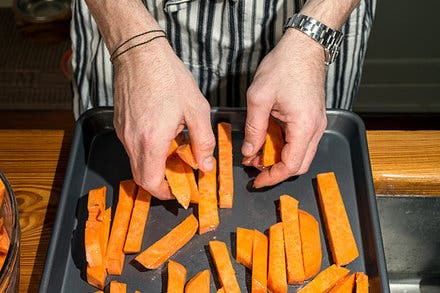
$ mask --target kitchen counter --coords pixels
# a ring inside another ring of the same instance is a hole
[[[72,134],[61,130],[0,130],[0,167],[5,173],[15,191],[19,207],[22,236],[21,241],[20,286],[20,292],[37,292],[42,274],[44,263],[67,163]],[[375,189],[377,194],[398,195],[440,195],[440,131],[367,131]]]

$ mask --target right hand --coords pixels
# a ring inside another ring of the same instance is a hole
[[[176,55],[166,40],[161,38],[143,46],[133,49],[118,57],[114,62],[114,105],[115,111],[114,124],[117,135],[123,144],[129,156],[132,173],[135,182],[156,197],[160,199],[172,199],[173,197],[164,178],[167,155],[171,142],[175,137],[186,125],[189,131],[193,151],[200,169],[206,172],[214,168],[213,153],[215,142],[210,120],[210,105],[200,91],[193,77],[189,71]]]

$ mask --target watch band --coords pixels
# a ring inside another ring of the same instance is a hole
[[[284,26],[284,31],[288,28],[294,28],[304,33],[320,44],[324,47],[325,59],[325,64],[328,65],[335,61],[335,60],[338,55],[340,46],[341,46],[343,38],[343,33],[340,31],[332,29],[317,20],[307,16],[300,14],[295,14],[288,19]]]

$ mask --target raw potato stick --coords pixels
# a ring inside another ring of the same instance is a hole
[[[92,268],[87,264],[86,272],[87,282],[91,285],[103,290],[105,286],[105,281],[107,276],[106,265],[106,259],[105,257],[100,265]],[[100,232],[100,239],[102,244],[104,256],[106,255],[110,231],[111,221],[111,207],[105,210],[103,217],[103,223],[102,228]]]
[[[185,168],[186,163],[181,160],[179,156],[174,154],[169,156],[166,162],[166,167],[165,172],[166,178],[171,189],[172,193],[176,198],[179,203],[186,209],[188,208],[190,202],[191,196],[191,189],[188,178],[189,174],[189,170],[193,172],[191,168]]]
[[[252,269],[252,253],[254,236],[254,232],[253,230],[237,227],[236,230],[236,261],[241,264],[250,269]]]
[[[251,293],[267,293],[267,278],[268,240],[266,236],[260,232],[256,230],[254,232],[252,260],[252,280]]]
[[[4,184],[2,180],[0,180],[0,207],[1,205],[2,204],[5,192],[6,189]]]
[[[177,153],[177,154],[183,161],[194,169],[198,169],[198,165],[196,160],[191,149],[191,148],[190,144],[185,144],[178,146],[178,147],[175,152]]]
[[[269,120],[267,132],[265,140],[265,143],[263,147],[262,162],[264,167],[269,167],[281,161],[281,152],[284,145],[284,140],[281,126],[278,124],[274,118],[270,117]]]
[[[369,287],[368,276],[362,272],[356,272],[356,293],[368,293],[369,291]]]
[[[187,176],[188,181],[190,188],[190,202],[193,203],[198,204],[200,200],[200,195],[199,190],[195,177],[194,172],[190,166],[186,164],[185,165],[185,172]]]
[[[299,210],[299,219],[301,239],[302,255],[303,262],[304,266],[304,270],[305,278],[307,279],[311,278],[316,275],[320,271],[321,267],[322,257],[321,242],[320,237],[319,224],[313,216],[304,211]]]
[[[234,293],[241,292],[238,283],[235,272],[230,259],[230,255],[227,247],[225,243],[220,241],[209,241],[209,247],[211,256],[213,257],[219,279],[225,293]]]
[[[188,142],[188,139],[184,132],[180,132],[176,137],[176,138],[171,141],[170,147],[167,154],[167,157],[174,153],[180,145],[185,144]]]
[[[137,191],[137,187],[133,180],[126,180],[119,183],[119,195],[110,235],[107,252],[107,273],[115,275],[120,275],[122,272],[125,256],[123,250],[124,245],[127,233],[133,206]]]
[[[217,190],[216,173],[216,169],[215,158],[214,161],[214,167],[212,171],[206,173],[200,170],[199,171],[199,186],[200,200],[198,205],[199,225],[199,235],[213,230],[217,228],[219,224],[219,219],[217,203]]]
[[[103,217],[103,213],[105,209],[106,201],[106,187],[100,187],[102,188],[93,189],[89,191],[88,196],[87,206],[88,212],[88,218],[86,222],[85,233],[84,235],[86,260],[89,267],[93,267],[100,266],[105,256],[103,250],[102,243],[99,237],[103,224],[102,225]]]
[[[287,293],[288,288],[287,287],[286,266],[285,257],[285,252],[283,234],[283,225],[281,222],[271,226],[269,229],[269,254],[268,277],[267,286],[269,291],[275,293]]]
[[[186,280],[186,270],[184,266],[174,261],[170,260],[168,263],[168,276],[167,289],[167,293],[183,293],[184,291],[185,284]]]
[[[110,284],[110,293],[126,293],[126,285],[125,283],[121,283],[116,281],[111,281]]]
[[[345,277],[336,283],[336,285],[331,289],[329,293],[352,293],[354,288],[355,280],[355,274],[352,274]]]
[[[217,125],[218,131],[218,154],[219,162],[218,160],[219,170],[218,178],[219,182],[219,208],[232,208],[233,204],[233,194],[234,190],[233,175],[233,166],[232,143],[232,131],[231,124],[223,122]]]
[[[197,230],[198,226],[198,222],[194,215],[190,214],[189,216],[173,229],[160,239],[136,257],[135,260],[141,264],[148,269],[155,269],[162,265],[163,263],[173,255],[181,248],[193,237]]]
[[[185,288],[185,293],[210,293],[210,272],[209,270],[205,270],[201,272],[200,272],[193,277],[187,284]]]
[[[3,219],[0,219],[1,220],[0,227],[0,250],[1,248],[0,257],[0,271],[3,266],[4,263],[9,249],[10,243],[10,239],[5,228],[3,223]]]
[[[357,258],[359,254],[357,247],[342,198],[335,175],[332,171],[327,173],[322,173],[317,175],[317,180],[319,199],[324,218],[325,225],[332,254],[333,261],[340,266],[345,265]]]
[[[341,267],[336,266],[338,265],[332,265],[318,274],[316,277],[305,286],[298,291],[298,293],[307,293],[326,292],[332,288],[336,283],[347,275],[348,275],[349,271],[348,269]]]
[[[130,222],[124,247],[124,253],[128,254],[132,253],[136,253],[140,252],[141,248],[142,240],[148,216],[150,206],[151,198],[151,194],[139,186],[134,204],[131,216]]]
[[[301,242],[298,209],[298,201],[294,198],[288,195],[282,195],[280,198],[280,212],[283,225],[284,238],[286,258],[287,268],[287,278],[289,284],[302,284],[306,278],[304,272],[303,255],[301,247]]]

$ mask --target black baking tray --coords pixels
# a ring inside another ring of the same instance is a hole
[[[360,118],[351,112],[335,110],[327,111],[328,125],[308,173],[261,191],[253,191],[249,183],[258,171],[252,168],[244,168],[241,164],[242,156],[240,152],[246,113],[244,109],[212,109],[213,126],[222,121],[232,122],[233,142],[235,194],[233,208],[219,210],[220,224],[216,231],[196,236],[171,258],[186,266],[188,279],[203,269],[211,269],[212,277],[216,274],[207,248],[209,241],[214,239],[226,242],[235,258],[235,230],[237,226],[259,230],[267,233],[267,229],[279,220],[276,205],[280,195],[287,193],[299,200],[300,208],[314,215],[320,223],[323,252],[322,269],[330,265],[327,241],[324,237],[323,225],[318,207],[315,178],[317,173],[332,171],[336,174],[360,255],[348,268],[353,271],[364,271],[370,278],[370,292],[389,292],[386,268],[364,126]],[[85,263],[83,234],[87,212],[86,205],[88,190],[105,185],[108,187],[107,206],[116,203],[119,181],[132,177],[128,157],[113,128],[113,108],[98,108],[87,112],[77,121],[67,170],[40,287],[40,292],[93,292],[97,290],[85,282]],[[163,202],[153,199],[142,246],[144,250],[196,209],[193,205],[186,211],[174,201]],[[142,292],[166,292],[166,265],[156,270],[140,271],[130,264],[135,255],[126,257],[122,276],[109,276],[109,279],[127,283],[129,293],[138,290]],[[242,292],[249,292],[251,272],[232,260]],[[211,278],[212,292],[220,287],[216,278]],[[289,286],[289,292],[295,292],[300,286]]]

